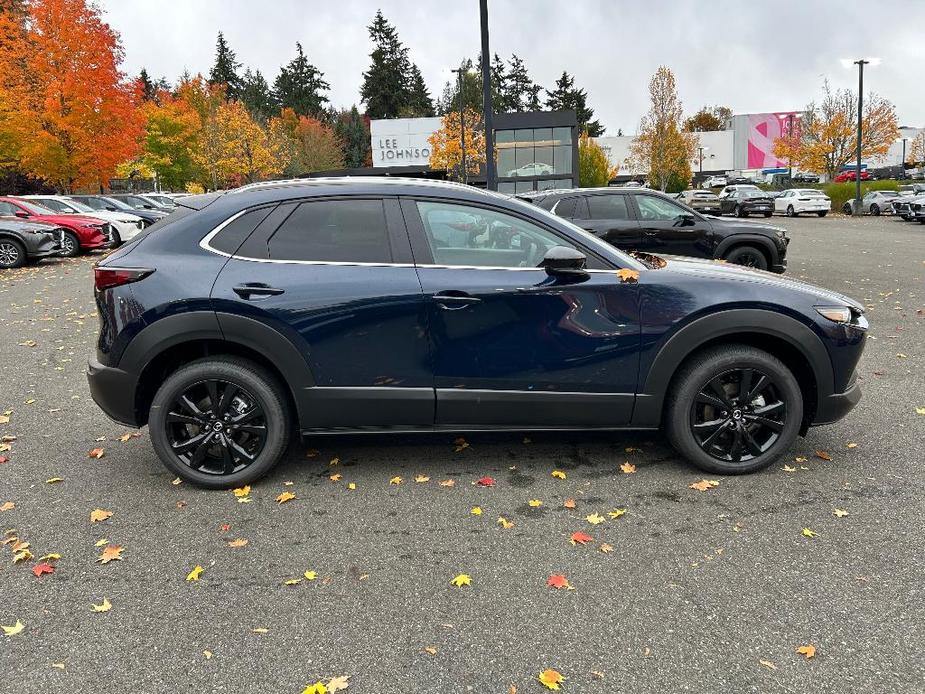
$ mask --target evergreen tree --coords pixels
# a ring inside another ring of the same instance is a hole
[[[498,54],[494,54],[490,68],[490,86],[491,92],[492,108],[495,113],[500,113],[507,112],[512,110],[506,102],[505,96],[508,78],[504,62]]]
[[[141,84],[142,90],[142,98],[146,101],[150,101],[154,99],[156,89],[156,85],[150,78],[145,68],[142,67],[138,78]]]
[[[296,42],[297,56],[292,61],[282,68],[274,83],[274,96],[279,105],[283,108],[291,108],[299,115],[309,115],[316,116],[323,111],[328,98],[323,93],[329,90],[329,85],[323,78],[324,74],[308,61],[299,42]]]
[[[596,120],[592,120],[594,111],[587,106],[587,94],[585,90],[575,87],[573,77],[563,70],[562,76],[556,82],[556,89],[552,91],[546,90],[547,97],[546,102],[547,108],[551,110],[572,110],[576,112],[579,130],[588,132],[591,137],[599,137],[604,133],[604,127]]]
[[[335,132],[342,145],[344,162],[347,168],[358,168],[369,165],[370,149],[370,135],[367,123],[355,105],[348,111],[342,111],[335,122]]]
[[[481,77],[480,72],[474,70],[472,59],[464,59],[459,66],[463,71],[462,81],[463,85],[463,103],[466,108],[482,112],[482,100]],[[446,82],[441,96],[437,101],[437,115],[445,115],[446,113],[458,111],[460,107],[459,94],[459,74],[454,72],[454,79]]]
[[[277,113],[279,109],[273,94],[266,80],[259,69],[253,72],[248,68],[242,77],[241,82],[240,99],[254,118],[263,124],[271,117]]]
[[[403,114],[409,117],[431,117],[435,114],[433,101],[429,93],[419,69],[416,64],[411,64],[407,80],[408,90],[408,102],[403,110]]]
[[[531,110],[540,110],[541,106],[539,96],[542,87],[532,81],[522,59],[515,54],[512,53],[502,95],[506,111],[520,112]]]
[[[372,118],[394,118],[399,116],[403,109],[409,105],[410,100],[408,80],[411,69],[407,48],[402,45],[396,30],[383,16],[381,11],[377,11],[373,22],[367,29],[375,47],[370,55],[371,65],[363,75],[364,80],[360,90],[361,100],[366,106],[367,114]]]
[[[216,59],[209,76],[209,84],[225,84],[227,97],[230,100],[238,97],[240,88],[240,79],[237,72],[241,65],[237,62],[235,53],[226,42],[222,32],[218,32],[216,47]]]

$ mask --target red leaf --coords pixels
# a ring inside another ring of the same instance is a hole
[[[571,535],[570,542],[574,545],[580,544],[584,545],[593,540],[593,537],[581,531],[577,531]]]
[[[569,583],[567,579],[564,575],[551,575],[547,581],[547,586],[558,589],[561,589],[569,587]]]
[[[231,525],[229,524],[222,524],[221,527],[221,531],[223,532],[227,532],[231,529]]]
[[[42,564],[37,564],[32,567],[32,571],[35,576],[39,577],[44,574],[49,574],[54,573],[54,567],[47,563],[40,563]]]
[[[484,477],[479,479],[476,483],[477,485],[485,487],[491,487],[495,485],[495,479],[489,476]]]
[[[0,464],[4,464],[5,463],[10,459],[4,456],[0,455]]]

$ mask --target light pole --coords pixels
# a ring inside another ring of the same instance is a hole
[[[903,179],[905,179],[905,174],[906,144],[909,139],[910,138],[905,137],[901,138],[897,138],[902,142],[902,156],[901,160],[902,174]]]
[[[698,146],[699,154],[699,174],[702,179],[703,167],[703,158],[704,160],[703,152],[709,149],[709,146]]]
[[[483,116],[485,130],[486,188],[490,190],[497,190],[497,183],[496,163],[494,158],[493,143],[494,139],[493,128],[493,108],[490,85],[489,38],[487,0],[480,0],[480,22],[482,66]]]
[[[461,67],[450,71],[457,73],[458,79],[459,112],[461,136],[461,168],[460,181],[465,183],[467,178],[467,168],[465,144],[465,124],[464,109],[463,86],[463,75],[468,69]]]
[[[880,63],[879,58],[861,58],[857,60],[842,60],[841,63],[847,67],[852,64],[858,66],[858,101],[856,159],[856,178],[855,203],[854,214],[859,214],[861,209],[861,186],[862,130],[863,108],[863,81],[864,65],[870,65],[874,66]]]

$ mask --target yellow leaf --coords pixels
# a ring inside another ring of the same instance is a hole
[[[551,474],[552,478],[562,479],[566,479],[566,473],[560,470],[553,470]]]
[[[846,447],[850,449],[856,448],[858,445],[858,444],[853,442],[849,442]]]
[[[609,553],[613,551],[614,550],[613,546],[607,543],[602,543],[599,547],[599,551],[603,553]]]
[[[5,511],[13,510],[15,507],[15,503],[10,501],[7,501],[0,505],[0,512]]]
[[[203,656],[208,660],[212,658],[213,657],[213,653],[212,652],[208,650],[204,650],[203,652]]]
[[[833,515],[839,518],[844,517],[849,515],[848,511],[837,508],[833,510]]]
[[[436,655],[437,651],[436,647],[429,646],[422,649],[426,652],[431,655]]]
[[[457,587],[461,587],[465,585],[471,585],[471,577],[467,574],[458,574],[451,582],[451,584]]]
[[[312,570],[306,570],[303,574],[304,578],[307,580],[312,581],[316,579],[317,577],[317,572]]]
[[[245,497],[249,495],[251,490],[251,486],[246,484],[245,486],[233,489],[232,491],[235,497],[242,498],[240,497]]]
[[[796,468],[792,466],[785,464],[782,469],[787,472],[795,472]]]
[[[275,497],[275,501],[277,501],[280,505],[289,501],[296,498],[296,494],[286,491],[285,491]]]
[[[478,506],[476,506],[471,508],[470,513],[471,515],[475,515],[477,516],[482,514],[482,509]]]
[[[806,537],[811,538],[815,537],[819,534],[807,527],[806,527],[802,529],[802,535]]]
[[[228,545],[233,548],[237,548],[246,546],[248,544],[248,540],[244,538],[237,538],[228,542]]]
[[[706,491],[712,488],[719,486],[719,481],[715,480],[708,480],[704,479],[689,485],[689,488],[694,489],[700,491]]]
[[[586,516],[586,521],[593,525],[598,525],[605,522],[605,518],[596,512]]]
[[[389,484],[392,485],[400,485],[403,479],[399,476],[394,476],[389,480]]]
[[[608,516],[612,519],[616,519],[626,514],[626,509],[615,509],[615,510],[608,512]]]
[[[97,547],[101,547],[109,543],[109,540],[105,538],[103,538],[99,540],[95,543],[96,548]]]
[[[284,581],[284,585],[290,586],[292,585],[296,585],[302,582],[302,578],[295,578],[293,579],[289,579]]]
[[[329,466],[334,466],[338,465],[340,461],[338,457],[334,457],[336,458],[332,458],[329,462]]]
[[[178,477],[174,479],[171,482],[172,485],[177,486],[181,484],[182,482],[181,478]]]
[[[513,527],[514,523],[510,521],[503,517],[498,517],[497,523],[505,529],[509,529]]]
[[[631,474],[636,472],[636,466],[628,462],[624,462],[620,467],[621,471],[625,474]]]
[[[535,508],[540,507],[544,504],[543,503],[542,501],[538,499],[532,499],[528,501],[528,505],[531,507]]]
[[[303,690],[302,694],[327,694],[327,689],[323,683],[319,681],[314,684],[310,684]]]
[[[345,675],[343,676],[334,677],[327,683],[328,692],[333,694],[335,692],[345,690],[349,687],[349,675]]]
[[[622,283],[632,283],[638,281],[640,275],[638,271],[626,268],[622,268],[616,273]]]
[[[811,644],[806,644],[808,645],[803,645],[797,648],[796,652],[803,655],[808,659],[815,657],[816,650],[815,646]]]
[[[99,613],[107,612],[112,609],[112,605],[108,599],[104,597],[102,603],[98,605],[94,604],[91,604],[91,611]]]
[[[197,565],[186,577],[186,581],[198,581],[204,570],[201,565]]]
[[[915,409],[917,414],[920,415],[925,415],[925,407],[916,407]]]
[[[335,482],[339,481],[342,479],[342,475],[340,473],[336,473],[329,476],[330,481]]]
[[[560,685],[565,679],[559,672],[553,669],[547,669],[540,673],[538,679],[544,686],[551,690],[560,690]]]
[[[19,563],[24,561],[28,561],[32,559],[34,555],[29,549],[21,549],[20,551],[16,551],[13,556],[13,564]]]
[[[270,631],[266,628],[259,627],[251,629],[252,633],[261,634],[265,634],[269,632]]]
[[[430,477],[426,475],[420,474],[414,477],[416,483],[425,483],[429,481]]]
[[[46,561],[55,561],[61,559],[61,555],[58,553],[48,553],[39,558],[39,562]]]
[[[349,484],[348,482],[347,488],[352,491],[352,490],[356,490],[357,487],[355,483],[351,482]]]
[[[63,481],[63,478],[59,477],[53,477],[46,480],[47,485],[48,484],[52,484],[59,483]]]
[[[105,521],[113,515],[113,513],[109,511],[101,509],[96,509],[91,512],[90,517],[90,521],[93,523]]]
[[[16,624],[11,626],[0,625],[3,631],[5,636],[11,636],[19,634],[24,629],[25,625],[21,621],[17,619]]]
[[[443,487],[454,487],[455,485],[455,480],[451,479],[447,479],[439,482],[439,485]]]

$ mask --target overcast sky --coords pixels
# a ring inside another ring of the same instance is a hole
[[[895,103],[900,124],[925,127],[925,94],[922,89],[925,60],[925,0],[891,0],[883,5],[865,0],[770,0],[749,3],[732,0],[489,0],[491,50],[503,56],[520,55],[535,81],[549,88],[564,69],[576,76],[576,84],[588,91],[590,105],[609,133],[633,134],[647,105],[647,82],[661,63],[674,70],[686,112],[692,113],[705,104],[729,105],[735,113],[797,110],[818,96],[825,77],[836,87],[857,86],[857,68],[845,69],[839,59],[874,55],[884,62],[865,71],[865,92],[873,90]],[[323,71],[331,87],[329,98],[336,107],[358,103],[362,73],[368,66],[371,47],[366,28],[378,7],[398,31],[434,96],[440,95],[450,68],[464,56],[476,56],[480,50],[478,0],[343,0],[319,2],[306,0],[99,0],[107,20],[120,35],[125,51],[124,70],[135,75],[144,65],[152,76],[174,81],[185,70],[207,74],[213,62],[216,35],[221,29],[243,65],[260,69],[271,83],[279,68],[294,57],[296,40],[301,42],[310,61]]]

